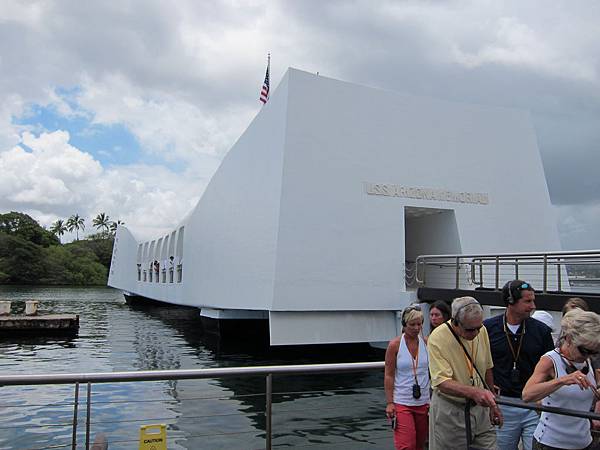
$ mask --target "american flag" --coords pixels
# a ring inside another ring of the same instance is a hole
[[[269,97],[269,88],[270,80],[269,82],[270,60],[270,54],[269,56],[265,78],[263,84],[260,95],[260,101],[264,104],[268,101]]]

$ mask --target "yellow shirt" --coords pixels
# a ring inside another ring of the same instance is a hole
[[[439,390],[438,386],[446,380],[453,380],[466,385],[484,388],[484,385],[474,369],[470,370],[470,363],[463,350],[446,324],[442,324],[435,329],[428,338],[429,367],[431,378],[431,385],[434,390]],[[485,378],[486,371],[493,367],[493,363],[488,336],[486,328],[482,327],[478,335],[471,341],[459,338],[471,356],[480,374]],[[455,401],[464,402],[464,398],[445,396]]]

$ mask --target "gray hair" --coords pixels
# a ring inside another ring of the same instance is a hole
[[[590,349],[596,350],[600,350],[600,316],[594,312],[588,311],[584,311],[578,308],[575,308],[564,315],[561,321],[561,332],[560,341],[562,342],[566,337],[570,337],[574,345],[579,346],[583,346]]]
[[[462,323],[466,317],[483,317],[483,310],[481,306],[478,301],[474,298],[469,296],[455,298],[452,303],[452,316],[457,322]]]

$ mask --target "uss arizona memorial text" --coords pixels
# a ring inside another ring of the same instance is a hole
[[[485,205],[489,204],[489,198],[487,193],[457,192],[440,189],[407,187],[393,184],[371,183],[364,183],[366,193],[370,195],[377,195],[398,197],[418,199],[443,201],[459,203],[463,203],[480,204]]]

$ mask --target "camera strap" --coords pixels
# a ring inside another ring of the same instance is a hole
[[[408,343],[404,337],[405,342],[410,358],[411,356],[412,369],[414,378],[414,382],[418,385],[417,373],[419,357],[420,343],[420,339],[417,335],[417,346],[416,353],[415,357],[413,357],[408,348]]]
[[[466,356],[472,365],[483,384],[484,388],[492,392],[493,392],[488,385],[485,380],[480,373],[476,366],[474,361],[457,334],[456,333],[452,327],[447,321],[446,323],[445,323],[451,332],[454,337],[460,345],[464,352]]]

